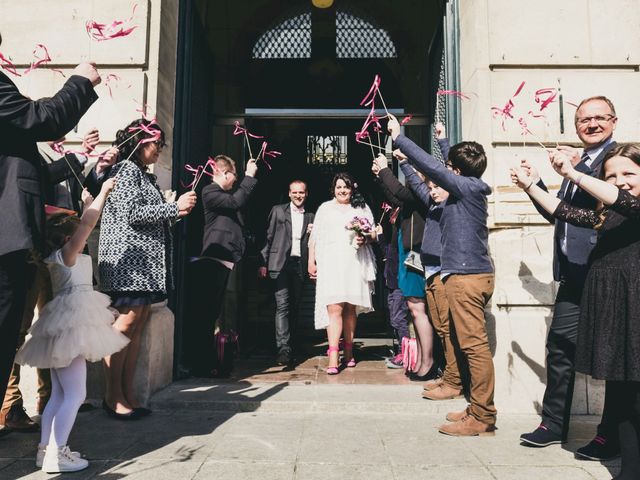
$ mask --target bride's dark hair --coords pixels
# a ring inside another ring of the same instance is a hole
[[[335,175],[333,179],[330,192],[333,197],[335,196],[335,188],[338,180],[342,180],[351,191],[351,195],[350,202],[351,206],[355,208],[364,208],[366,204],[363,196],[358,190],[358,185],[348,173],[342,172]]]

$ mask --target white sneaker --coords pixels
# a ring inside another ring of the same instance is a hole
[[[87,460],[76,456],[70,451],[69,447],[65,445],[57,448],[53,447],[46,450],[42,466],[42,470],[46,473],[54,473],[73,472],[82,470],[88,467],[89,463]]]
[[[35,464],[37,468],[41,468],[43,464],[44,459],[46,450],[46,446],[41,446],[39,445],[37,450]],[[81,452],[71,451],[71,455],[72,455],[78,458],[82,458],[82,457],[80,453]]]

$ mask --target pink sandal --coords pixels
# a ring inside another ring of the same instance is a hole
[[[354,357],[353,356],[353,343],[350,343],[344,342],[344,349],[348,349],[352,351],[352,356],[350,360],[346,362],[344,362],[346,367],[348,368],[352,368],[356,366],[356,362]]]
[[[339,371],[338,367],[327,367],[326,370],[326,374],[329,375],[335,375],[339,373]],[[330,356],[331,351],[332,352],[339,352],[339,348],[334,346],[329,346],[327,352],[327,356]]]

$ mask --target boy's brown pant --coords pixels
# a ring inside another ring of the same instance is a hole
[[[460,347],[467,360],[470,376],[470,414],[479,421],[491,425],[495,424],[497,413],[494,403],[495,377],[494,367],[487,334],[484,312],[486,306],[493,293],[494,287],[494,274],[490,273],[482,274],[451,274],[445,277],[444,284],[449,305],[450,313]]]
[[[425,283],[425,294],[429,316],[435,330],[441,340],[446,361],[446,365],[442,379],[443,383],[455,389],[463,389],[457,355],[460,355],[459,345],[455,338],[455,334],[450,323],[450,311],[445,288],[438,273],[428,278]]]

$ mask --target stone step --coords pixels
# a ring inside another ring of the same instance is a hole
[[[348,385],[268,383],[254,383],[244,382],[224,383],[199,379],[191,379],[174,383],[152,396],[151,408],[159,409],[240,412],[254,411],[279,413],[292,412],[324,412],[393,414],[398,413],[421,415],[445,414],[451,411],[458,411],[465,408],[466,402],[463,398],[447,401],[435,402],[421,398],[422,385]]]

